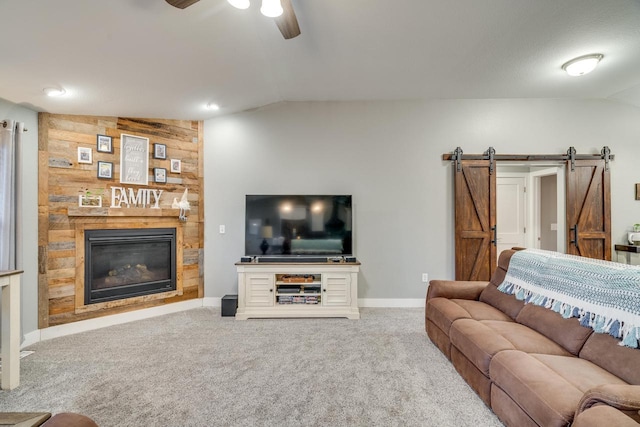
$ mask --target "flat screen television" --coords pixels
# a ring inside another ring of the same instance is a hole
[[[293,256],[310,257],[327,256],[325,257],[353,255],[352,244],[352,195],[246,195],[245,225],[245,256],[289,257]]]

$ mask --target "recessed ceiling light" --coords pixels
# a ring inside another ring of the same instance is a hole
[[[206,109],[214,111],[218,111],[220,109],[219,105],[218,105],[214,103],[209,103],[207,104],[206,105]]]
[[[566,63],[561,67],[571,76],[581,76],[589,73],[594,70],[600,61],[604,56],[601,54],[591,54],[572,59]]]
[[[48,96],[53,97],[58,97],[63,95],[67,92],[65,90],[61,88],[48,87],[43,89],[44,93]]]
[[[245,9],[249,8],[250,4],[250,1],[248,0],[227,0],[229,4],[239,9]]]

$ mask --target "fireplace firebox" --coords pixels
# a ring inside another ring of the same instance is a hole
[[[176,228],[145,228],[143,229],[107,229],[85,230],[85,305],[86,305],[176,290]]]

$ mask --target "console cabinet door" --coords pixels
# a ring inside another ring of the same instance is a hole
[[[274,305],[274,274],[246,273],[245,282],[245,296],[246,306],[251,307],[265,307]]]
[[[322,286],[323,290],[322,295],[322,304],[325,306],[349,306],[351,303],[351,288],[351,278],[349,274],[326,273],[322,275]]]

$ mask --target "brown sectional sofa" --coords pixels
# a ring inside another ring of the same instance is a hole
[[[459,373],[506,426],[640,426],[640,350],[619,346],[616,339],[606,334],[593,333],[592,329],[580,326],[577,318],[565,319],[559,314],[545,308],[519,301],[514,296],[502,293],[497,288],[503,281],[511,258],[515,250],[501,252],[497,268],[489,282],[475,282],[431,280],[426,299],[425,328],[431,340],[453,364]]]

